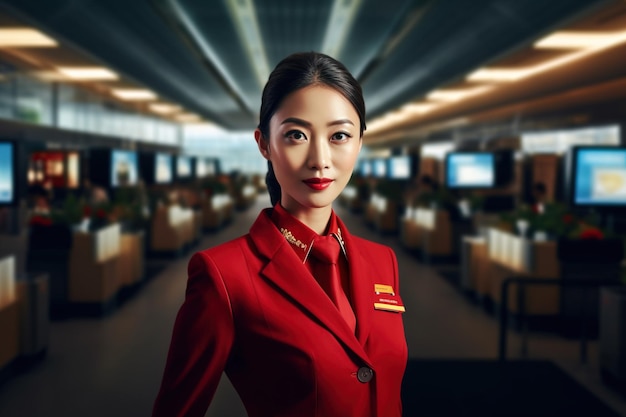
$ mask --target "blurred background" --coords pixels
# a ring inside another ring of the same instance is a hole
[[[187,262],[192,253],[245,234],[261,209],[270,205],[264,182],[266,167],[253,139],[263,87],[271,70],[284,56],[297,51],[322,51],[342,61],[362,85],[368,110],[362,151],[349,184],[334,206],[353,234],[391,246],[398,255],[410,358],[403,386],[405,416],[626,416],[626,305],[624,249],[626,227],[626,3],[622,0],[421,0],[214,0],[144,0],[128,1],[22,0],[0,2],[0,416],[148,416],[159,386],[175,315],[184,297]],[[207,416],[245,416],[245,409],[225,376]]]

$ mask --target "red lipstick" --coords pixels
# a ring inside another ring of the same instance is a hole
[[[326,189],[333,181],[332,179],[326,178],[310,178],[302,181],[311,188],[318,191]]]

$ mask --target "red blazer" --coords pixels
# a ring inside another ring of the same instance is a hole
[[[397,264],[393,251],[388,247],[351,236],[338,218],[349,261],[352,301],[357,321],[357,334],[352,333],[332,302],[297,256],[293,249],[271,220],[269,209],[262,211],[248,234],[219,246],[196,253],[189,262],[186,298],[177,316],[161,387],[153,409],[153,416],[204,416],[224,370],[239,394],[250,417],[400,417],[402,413],[400,391],[407,358],[407,350],[401,314],[387,310],[388,306],[401,306]],[[384,284],[388,288],[377,294],[374,284]]]

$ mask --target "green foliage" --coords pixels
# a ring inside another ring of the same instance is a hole
[[[64,224],[68,226],[76,225],[82,221],[83,217],[83,205],[75,195],[69,194],[63,203],[62,207],[59,209],[52,210],[50,216],[54,224]]]
[[[124,187],[116,190],[112,211],[125,228],[135,231],[142,230],[146,228],[148,221],[149,205],[150,201],[144,190],[138,187]]]
[[[516,224],[518,220],[526,220],[529,224],[529,234],[539,231],[543,231],[553,238],[564,238],[577,239],[582,237],[591,230],[595,230],[600,231],[599,227],[600,221],[597,215],[591,214],[583,216],[579,216],[569,211],[567,207],[562,204],[556,203],[549,203],[545,205],[543,213],[536,212],[531,206],[523,205],[513,212],[509,213],[505,213],[501,215],[501,220],[510,227],[511,230],[516,230]],[[606,235],[601,231],[602,236]]]

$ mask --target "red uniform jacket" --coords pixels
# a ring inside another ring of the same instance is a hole
[[[352,333],[333,303],[299,259],[293,249],[270,219],[270,210],[264,210],[259,216],[248,234],[219,246],[196,253],[189,262],[186,298],[177,316],[161,388],[154,406],[153,417],[204,416],[224,370],[239,394],[250,417],[400,417],[402,413],[400,391],[407,358],[407,350],[401,314],[390,310],[401,310],[402,303],[398,294],[399,281],[396,257],[390,248],[352,236],[339,219],[349,263],[352,302],[357,321],[356,334]]]

